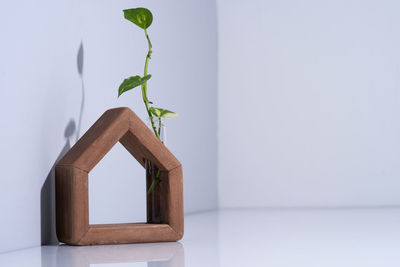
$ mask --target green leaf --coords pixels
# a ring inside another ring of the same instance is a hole
[[[151,25],[153,20],[153,16],[151,12],[148,9],[144,8],[135,8],[133,9],[129,9],[123,10],[124,14],[124,17],[128,20],[132,22],[141,28],[145,30]]]
[[[152,114],[157,117],[177,117],[178,115],[178,114],[168,110],[159,108],[151,107],[149,109]]]
[[[122,82],[118,90],[118,97],[123,94],[123,93],[132,89],[148,81],[151,77],[151,75],[150,74],[143,77],[138,76],[138,75],[127,78]]]

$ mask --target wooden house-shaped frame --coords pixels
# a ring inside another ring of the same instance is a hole
[[[176,241],[182,238],[184,230],[182,170],[181,164],[166,147],[136,115],[128,108],[117,108],[106,111],[59,162],[56,166],[56,224],[57,236],[60,241],[68,244],[75,245],[114,244],[148,242]],[[160,213],[161,223],[138,223],[89,225],[88,174],[112,148],[117,142],[121,143],[144,168],[146,159],[161,169],[160,183],[157,184],[157,192],[162,203]]]

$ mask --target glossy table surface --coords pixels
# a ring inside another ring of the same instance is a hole
[[[37,267],[60,267],[91,266],[112,267],[144,266],[195,267],[269,266],[278,267],[283,266],[310,267],[314,266],[337,267],[400,266],[400,209],[392,208],[383,208],[379,209],[288,209],[228,210],[208,212],[185,216],[185,238],[179,242],[166,243],[74,247],[65,245],[36,247],[0,254],[0,266]]]

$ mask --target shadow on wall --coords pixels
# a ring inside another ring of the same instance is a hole
[[[66,142],[53,165],[42,187],[41,192],[41,245],[50,245],[59,244],[58,240],[56,236],[55,219],[55,167],[57,163],[68,151],[71,148],[70,139],[76,130],[75,120],[70,120],[66,127],[64,134]]]
[[[78,50],[77,59],[77,68],[81,81],[81,92],[82,96],[78,124],[77,128],[76,125],[75,120],[71,119],[65,128],[64,135],[66,142],[54,163],[41,189],[40,199],[41,209],[41,245],[50,245],[59,244],[56,234],[55,199],[55,167],[60,159],[66,154],[71,147],[71,140],[75,134],[76,142],[79,138],[83,112],[85,101],[85,92],[83,74],[84,51],[82,42],[81,42]]]
[[[81,81],[81,92],[82,96],[80,110],[79,118],[78,123],[78,127],[76,133],[76,141],[78,141],[80,134],[82,118],[85,101],[85,91],[83,75],[84,54],[83,44],[81,40],[81,42],[78,50],[77,59],[77,65],[78,73],[80,77]]]

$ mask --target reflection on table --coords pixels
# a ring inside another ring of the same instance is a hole
[[[88,267],[97,264],[109,264],[106,266],[119,266],[120,263],[139,263],[137,262],[147,263],[147,267],[184,267],[184,249],[181,243],[177,242],[169,243],[155,243],[141,244],[119,245],[89,246],[71,246],[63,245],[55,247],[42,247],[41,255],[42,259],[42,267]]]

